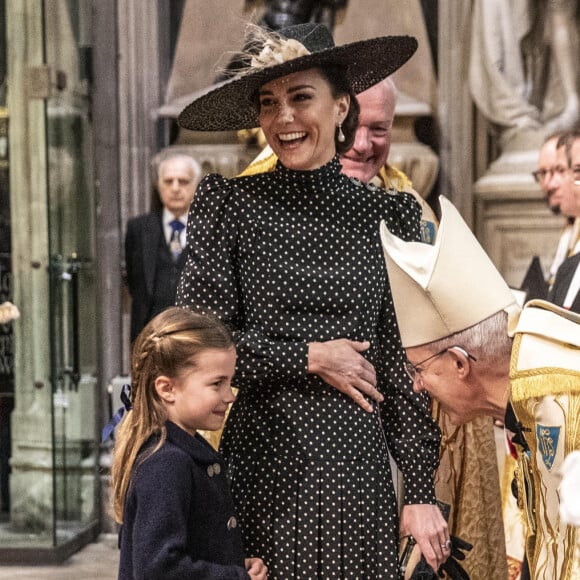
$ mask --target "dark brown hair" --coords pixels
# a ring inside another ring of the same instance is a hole
[[[350,104],[348,112],[342,124],[342,130],[345,137],[344,143],[337,140],[338,131],[338,127],[335,136],[335,141],[337,153],[341,155],[347,152],[353,146],[358,124],[360,108],[356,95],[352,89],[348,78],[346,69],[339,66],[325,66],[319,68],[320,72],[330,85],[333,98],[337,98],[344,95],[350,95]]]
[[[329,83],[332,97],[336,99],[341,96],[346,95],[350,95],[350,103],[348,112],[342,124],[342,129],[345,139],[343,142],[338,141],[338,126],[335,132],[335,142],[336,152],[341,155],[347,152],[353,145],[358,126],[358,122],[360,107],[355,94],[349,83],[346,68],[339,66],[329,65],[331,66],[317,67],[324,79]],[[253,94],[252,99],[258,112],[260,108],[258,91]]]

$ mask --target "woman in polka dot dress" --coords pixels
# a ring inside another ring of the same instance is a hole
[[[246,551],[263,557],[273,578],[397,578],[399,521],[387,447],[406,476],[402,527],[417,538],[429,562],[436,567],[446,558],[447,527],[435,504],[432,476],[438,460],[439,433],[429,414],[427,399],[415,393],[402,368],[403,355],[379,235],[380,220],[403,239],[419,239],[419,207],[410,196],[371,189],[342,175],[337,155],[351,147],[359,114],[355,95],[390,74],[412,55],[417,43],[410,37],[385,37],[335,47],[327,30],[322,25],[304,24],[262,36],[248,71],[193,102],[180,114],[179,124],[193,130],[232,130],[260,126],[279,160],[274,172],[228,180],[216,174],[207,176],[198,188],[188,221],[188,258],[178,289],[177,304],[216,313],[234,329],[238,355],[234,384],[240,389],[224,430],[221,449],[225,457]]]

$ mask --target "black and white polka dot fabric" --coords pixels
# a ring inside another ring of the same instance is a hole
[[[391,230],[405,239],[419,239],[419,208],[410,196],[371,189],[342,175],[337,158],[315,172],[290,171],[279,164],[274,172],[229,180],[217,175],[207,176],[199,186],[188,218],[188,258],[178,290],[178,304],[216,313],[234,329],[238,351],[235,383],[241,391],[229,417],[222,441],[247,556],[261,556],[270,568],[269,578],[397,578],[398,517],[387,452],[387,444],[406,478],[406,503],[434,502],[432,475],[438,460],[439,433],[428,412],[426,397],[414,394],[401,365],[403,356],[379,236],[379,220],[384,219]],[[335,339],[370,340],[371,348],[364,354],[374,365],[385,400],[377,414],[363,411],[354,402],[307,371],[307,343]]]

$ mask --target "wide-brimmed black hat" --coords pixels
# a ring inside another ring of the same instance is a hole
[[[259,127],[257,103],[255,99],[256,91],[266,83],[286,75],[315,67],[334,65],[345,67],[352,89],[357,94],[369,88],[394,72],[408,60],[418,48],[416,38],[409,36],[388,36],[359,41],[335,47],[332,36],[325,25],[312,23],[292,26],[275,32],[283,41],[293,39],[286,55],[264,44],[256,52],[261,63],[253,62],[233,78],[208,89],[182,111],[178,119],[179,125],[187,129],[201,131],[232,131]],[[273,57],[268,59],[268,51]],[[265,59],[260,58],[265,53]]]

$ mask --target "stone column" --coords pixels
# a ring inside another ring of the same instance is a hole
[[[123,225],[129,217],[149,210],[150,179],[149,163],[152,156],[156,151],[155,134],[155,120],[152,113],[161,105],[161,96],[159,72],[159,40],[158,3],[139,0],[119,0],[118,5],[119,95],[120,196],[123,201],[122,213]]]
[[[166,8],[168,3],[137,0],[117,0],[118,80],[118,138],[119,188],[121,232],[123,236],[128,218],[148,211],[150,207],[151,186],[150,181],[150,161],[156,150],[156,119],[154,113],[161,104],[159,21],[159,14]],[[123,326],[123,357],[126,367],[123,372],[129,373],[129,296],[125,291],[123,302],[124,321]]]
[[[11,128],[10,133],[10,176],[14,302],[20,308],[21,316],[15,323],[15,408],[12,415],[12,430],[11,521],[14,530],[40,534],[51,534],[53,497],[52,467],[51,402],[49,335],[48,227],[45,105],[43,98],[33,98],[42,76],[39,68],[43,62],[42,13],[35,0],[6,0],[8,47],[8,72],[10,80],[8,95]]]
[[[106,387],[114,376],[122,374],[124,365],[123,314],[123,285],[121,276],[122,246],[122,232],[119,226],[121,202],[119,194],[120,182],[118,73],[118,56],[116,0],[99,0],[94,6],[94,91],[93,108],[94,118],[99,120],[94,126],[96,191],[98,208],[97,215],[97,241],[100,326],[98,353],[99,394],[97,416],[98,426],[106,425],[110,414],[109,394]],[[102,447],[99,459],[101,483],[101,530],[105,532],[115,531],[114,523],[110,517],[109,482],[110,453],[108,445]]]
[[[467,82],[467,69],[468,65],[471,3],[454,0],[439,0],[439,39],[438,56],[439,68],[438,91],[439,98],[438,113],[440,128],[440,192],[454,203],[468,224],[473,225],[473,208],[472,185],[474,180],[473,171],[473,105]]]
[[[98,213],[99,281],[101,289],[101,328],[99,373],[102,390],[100,424],[104,425],[109,418],[108,394],[104,391],[116,376],[125,375],[129,372],[129,351],[130,299],[122,281],[125,227],[129,218],[149,210],[150,194],[150,159],[156,151],[156,121],[152,113],[161,103],[159,20],[159,12],[166,9],[165,3],[137,0],[99,0],[95,6],[95,96],[94,113],[99,122],[95,123],[97,188],[100,209]],[[110,450],[106,444],[101,451],[101,527],[103,531],[114,531],[114,524],[110,516],[109,485]]]

